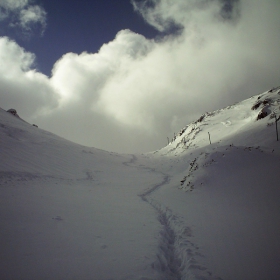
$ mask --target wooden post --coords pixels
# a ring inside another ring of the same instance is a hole
[[[208,131],[209,139],[209,141],[211,145],[211,141],[210,134]]]
[[[169,145],[169,138],[167,136],[168,143]]]
[[[278,130],[277,123],[280,118],[280,115],[277,120],[276,116],[275,114],[275,119],[276,131],[277,141],[279,141],[278,136]]]

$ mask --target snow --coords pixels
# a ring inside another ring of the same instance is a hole
[[[78,145],[33,126],[5,111],[0,108],[0,248],[0,279],[117,279],[186,279],[233,280],[280,279],[280,226],[279,222],[280,200],[279,180],[280,144],[276,139],[274,112],[278,118],[280,114],[280,87],[223,109],[206,114],[180,131],[168,146],[152,153],[131,155],[109,152]],[[257,121],[257,116],[263,110],[269,115]]]

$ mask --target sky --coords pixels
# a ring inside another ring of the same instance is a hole
[[[83,0],[0,0],[0,107],[6,110],[14,107],[20,116],[27,121],[79,144],[117,152],[129,153],[153,151],[161,148],[167,144],[167,137],[172,138],[180,129],[206,112],[225,107],[280,85],[280,19],[278,15],[280,8],[280,0],[121,0],[116,1],[102,0],[87,1]]]

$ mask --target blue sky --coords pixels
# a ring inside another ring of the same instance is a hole
[[[28,51],[36,54],[36,61],[38,70],[50,76],[53,65],[64,54],[69,52],[80,53],[85,51],[93,53],[98,52],[99,48],[105,43],[112,41],[120,30],[129,29],[137,33],[143,34],[145,37],[150,38],[156,37],[159,33],[156,29],[146,23],[142,17],[134,11],[130,0],[120,0],[116,1],[108,0],[61,0],[57,1],[53,0],[41,0],[36,2],[46,11],[46,27],[42,36],[38,30],[30,31],[29,37],[23,36],[18,29],[10,28],[1,31],[1,35],[7,35],[16,41]]]
[[[69,1],[62,0],[0,0],[0,93],[1,107],[6,110],[14,107],[21,117],[27,121],[72,141],[85,145],[112,151],[131,153],[152,151],[163,147],[172,136],[182,128],[206,112],[222,108],[260,93],[280,84],[279,76],[280,72],[280,18],[278,14],[280,7],[280,1],[270,0],[120,0]]]

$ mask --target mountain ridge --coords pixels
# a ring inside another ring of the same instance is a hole
[[[274,115],[280,116],[280,87],[275,87],[261,94],[255,95],[247,99],[224,108],[203,114],[200,118],[181,129],[171,140],[167,146],[158,151],[169,152],[174,151],[181,146],[181,150],[190,148],[194,141],[192,140],[196,139],[196,146],[201,147],[223,141],[231,135],[242,133],[242,132],[247,129],[257,130],[258,125],[264,128],[264,124],[267,126],[275,126]],[[212,121],[211,126],[208,130],[206,126]],[[203,137],[200,133],[204,133]],[[262,114],[265,114],[262,118]],[[199,137],[195,137],[199,134]]]

